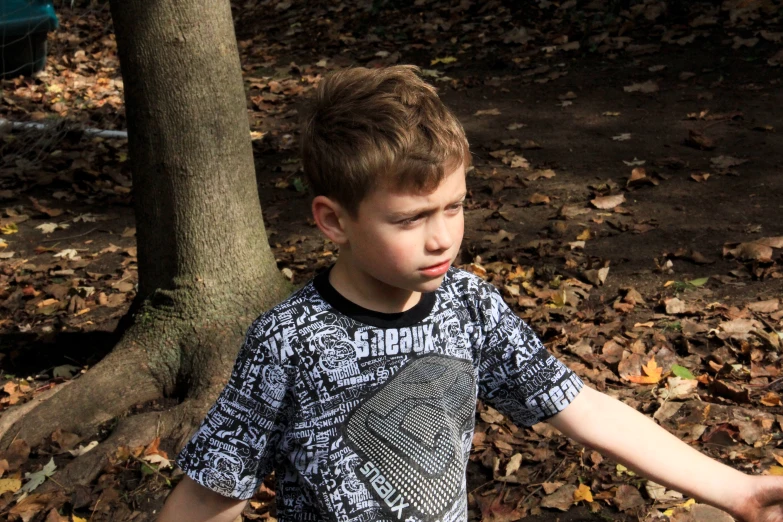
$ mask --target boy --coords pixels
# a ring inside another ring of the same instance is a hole
[[[531,329],[509,309],[494,286],[469,273],[452,268],[463,236],[462,203],[466,195],[465,171],[471,159],[463,128],[430,86],[418,77],[414,66],[400,66],[379,70],[358,68],[339,71],[323,81],[301,134],[304,168],[313,191],[312,212],[318,228],[340,248],[337,263],[280,304],[259,317],[249,329],[230,380],[199,429],[176,459],[187,475],[169,497],[158,521],[234,521],[263,478],[274,469],[277,479],[277,517],[282,521],[461,521],[467,518],[465,471],[473,435],[477,396],[525,427],[545,420],[567,435],[623,463],[655,481],[724,509],[743,521],[783,521],[783,477],[749,476],[700,454],[633,409],[589,387],[546,351]]]

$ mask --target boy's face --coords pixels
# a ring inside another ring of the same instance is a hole
[[[350,260],[359,277],[368,276],[392,287],[418,292],[430,292],[438,288],[448,268],[457,256],[464,233],[463,201],[466,194],[465,168],[461,166],[446,176],[434,190],[428,193],[395,192],[376,190],[361,202],[356,217],[344,219],[344,229],[350,251]]]

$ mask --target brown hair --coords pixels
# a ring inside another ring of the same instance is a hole
[[[355,218],[361,200],[376,189],[425,191],[434,189],[447,174],[462,164],[467,168],[471,161],[468,143],[463,128],[457,119],[438,97],[435,88],[417,76],[419,68],[408,64],[379,69],[349,68],[332,73],[321,81],[313,101],[303,120],[301,150],[305,174],[314,195],[324,195],[335,200]]]

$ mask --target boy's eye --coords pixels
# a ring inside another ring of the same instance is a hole
[[[409,225],[413,224],[418,221],[424,216],[421,215],[416,215],[398,222],[399,224],[404,225]]]

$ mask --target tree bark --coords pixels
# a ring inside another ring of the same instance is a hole
[[[123,0],[110,2],[124,84],[137,227],[139,290],[131,311],[147,305],[179,318],[191,317],[207,308],[222,309],[233,299],[258,311],[278,301],[290,290],[277,269],[266,237],[257,189],[243,83],[229,0],[153,0]],[[171,368],[152,368],[157,371],[171,374]],[[163,387],[170,393],[174,383],[166,382]],[[237,346],[225,348],[235,355]],[[259,299],[255,304],[246,299]]]
[[[266,237],[257,188],[243,83],[229,0],[111,0],[111,8],[124,84],[137,232],[139,279],[138,293],[121,325],[122,336],[112,353],[65,389],[7,416],[0,424],[0,447],[5,448],[18,436],[34,447],[57,428],[86,435],[100,423],[124,414],[131,406],[165,396],[180,398],[181,404],[165,414],[124,418],[100,450],[88,459],[77,459],[63,471],[60,482],[88,483],[101,468],[101,460],[111,453],[111,444],[148,444],[149,433],[174,437],[180,447],[226,383],[246,329],[261,312],[285,297],[292,289],[277,268]]]

